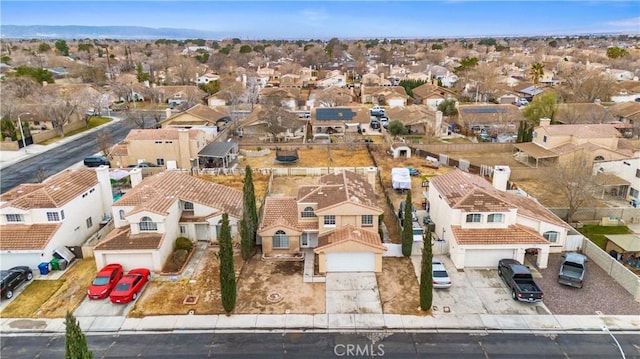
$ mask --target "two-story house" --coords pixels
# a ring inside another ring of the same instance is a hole
[[[423,104],[430,108],[431,110],[435,111],[440,103],[448,99],[452,99],[457,101],[457,96],[455,92],[446,88],[438,86],[437,84],[426,83],[422,85],[417,87],[412,90],[413,96],[415,103],[419,104]]]
[[[223,213],[228,213],[232,236],[237,233],[237,224],[242,216],[242,192],[238,190],[175,171],[167,171],[142,179],[138,168],[131,171],[132,189],[126,192],[112,207],[115,229],[111,232],[94,247],[96,266],[100,268],[109,263],[121,263],[126,270],[137,267],[145,267],[157,272],[161,271],[165,262],[174,248],[175,240],[179,237],[186,237],[193,241],[217,242]]]
[[[142,162],[150,162],[160,166],[165,166],[170,169],[181,168],[191,168],[193,165],[192,161],[205,146],[212,142],[217,132],[215,127],[203,127],[188,129],[182,128],[169,127],[156,129],[132,129],[122,142],[114,146],[109,155],[112,164],[117,167],[127,167]]]
[[[266,198],[261,217],[260,225],[257,233],[261,241],[263,254],[265,258],[296,254],[307,248],[312,248],[317,257],[320,273],[333,272],[355,272],[359,271],[380,272],[382,268],[382,253],[386,251],[378,233],[379,217],[384,211],[377,205],[374,188],[376,168],[369,168],[366,177],[345,170],[320,177],[318,185],[299,187],[297,197],[270,196]]]
[[[446,174],[435,177],[430,182],[428,197],[430,208],[430,215],[436,226],[434,231],[437,241],[441,243],[444,253],[448,252],[456,268],[461,269],[468,267],[495,268],[501,258],[513,258],[523,263],[526,250],[536,251],[535,264],[540,268],[547,268],[548,253],[562,251],[566,242],[569,226],[553,213],[538,203],[535,199],[510,191],[505,190],[511,170],[506,166],[496,166],[493,173],[493,184],[480,177],[457,169]]]
[[[106,221],[111,214],[111,207],[113,200],[108,167],[102,166],[95,169],[84,168],[64,171],[38,184],[23,184],[5,193],[0,196],[0,264],[3,269],[21,265],[37,268],[39,263],[51,260],[55,250],[62,246],[78,246],[100,229],[101,222]]]

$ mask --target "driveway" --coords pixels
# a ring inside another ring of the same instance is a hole
[[[109,317],[126,316],[136,301],[133,301],[127,304],[113,304],[108,297],[100,300],[92,300],[85,296],[85,298],[74,312],[74,316],[79,317]]]
[[[381,314],[382,310],[376,277],[375,273],[359,272],[351,273],[327,273],[326,278],[326,314],[350,314],[354,313],[367,314]]]

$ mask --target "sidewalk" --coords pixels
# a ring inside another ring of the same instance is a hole
[[[264,314],[212,315],[186,315],[152,316],[141,318],[113,317],[77,317],[82,329],[87,333],[110,333],[168,331],[240,331],[303,331],[412,331],[427,330],[438,331],[515,331],[538,332],[589,331],[601,332],[605,328],[613,331],[640,332],[640,316],[587,316],[565,315],[491,315],[477,314],[457,315],[440,313],[434,316],[424,316],[385,314],[317,314],[313,315],[297,314],[269,315]],[[64,318],[41,319],[3,318],[0,321],[0,330],[3,334],[14,333],[65,333]]]
[[[0,151],[0,169],[3,169],[9,166],[57,147],[70,142],[94,132],[101,130],[103,128],[121,120],[121,118],[111,116],[112,121],[72,136],[65,137],[57,142],[47,145],[43,145],[35,144],[29,145],[25,148],[20,149],[16,151]]]

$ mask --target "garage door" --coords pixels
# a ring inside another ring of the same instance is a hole
[[[358,272],[362,271],[371,272],[375,271],[375,254],[367,252],[351,252],[349,253],[327,253],[326,258],[326,264],[327,272]]]
[[[497,268],[499,260],[505,258],[516,258],[514,255],[515,250],[511,249],[480,249],[476,250],[470,249],[466,249],[465,254],[465,268]]]
[[[147,268],[154,271],[153,261],[153,257],[151,253],[137,253],[135,254],[104,254],[105,264],[118,263],[122,265],[125,271],[135,268]]]

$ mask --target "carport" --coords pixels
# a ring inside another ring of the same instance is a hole
[[[200,165],[206,168],[229,168],[236,159],[238,154],[238,146],[237,142],[231,141],[226,142],[214,142],[204,147],[198,154]]]

